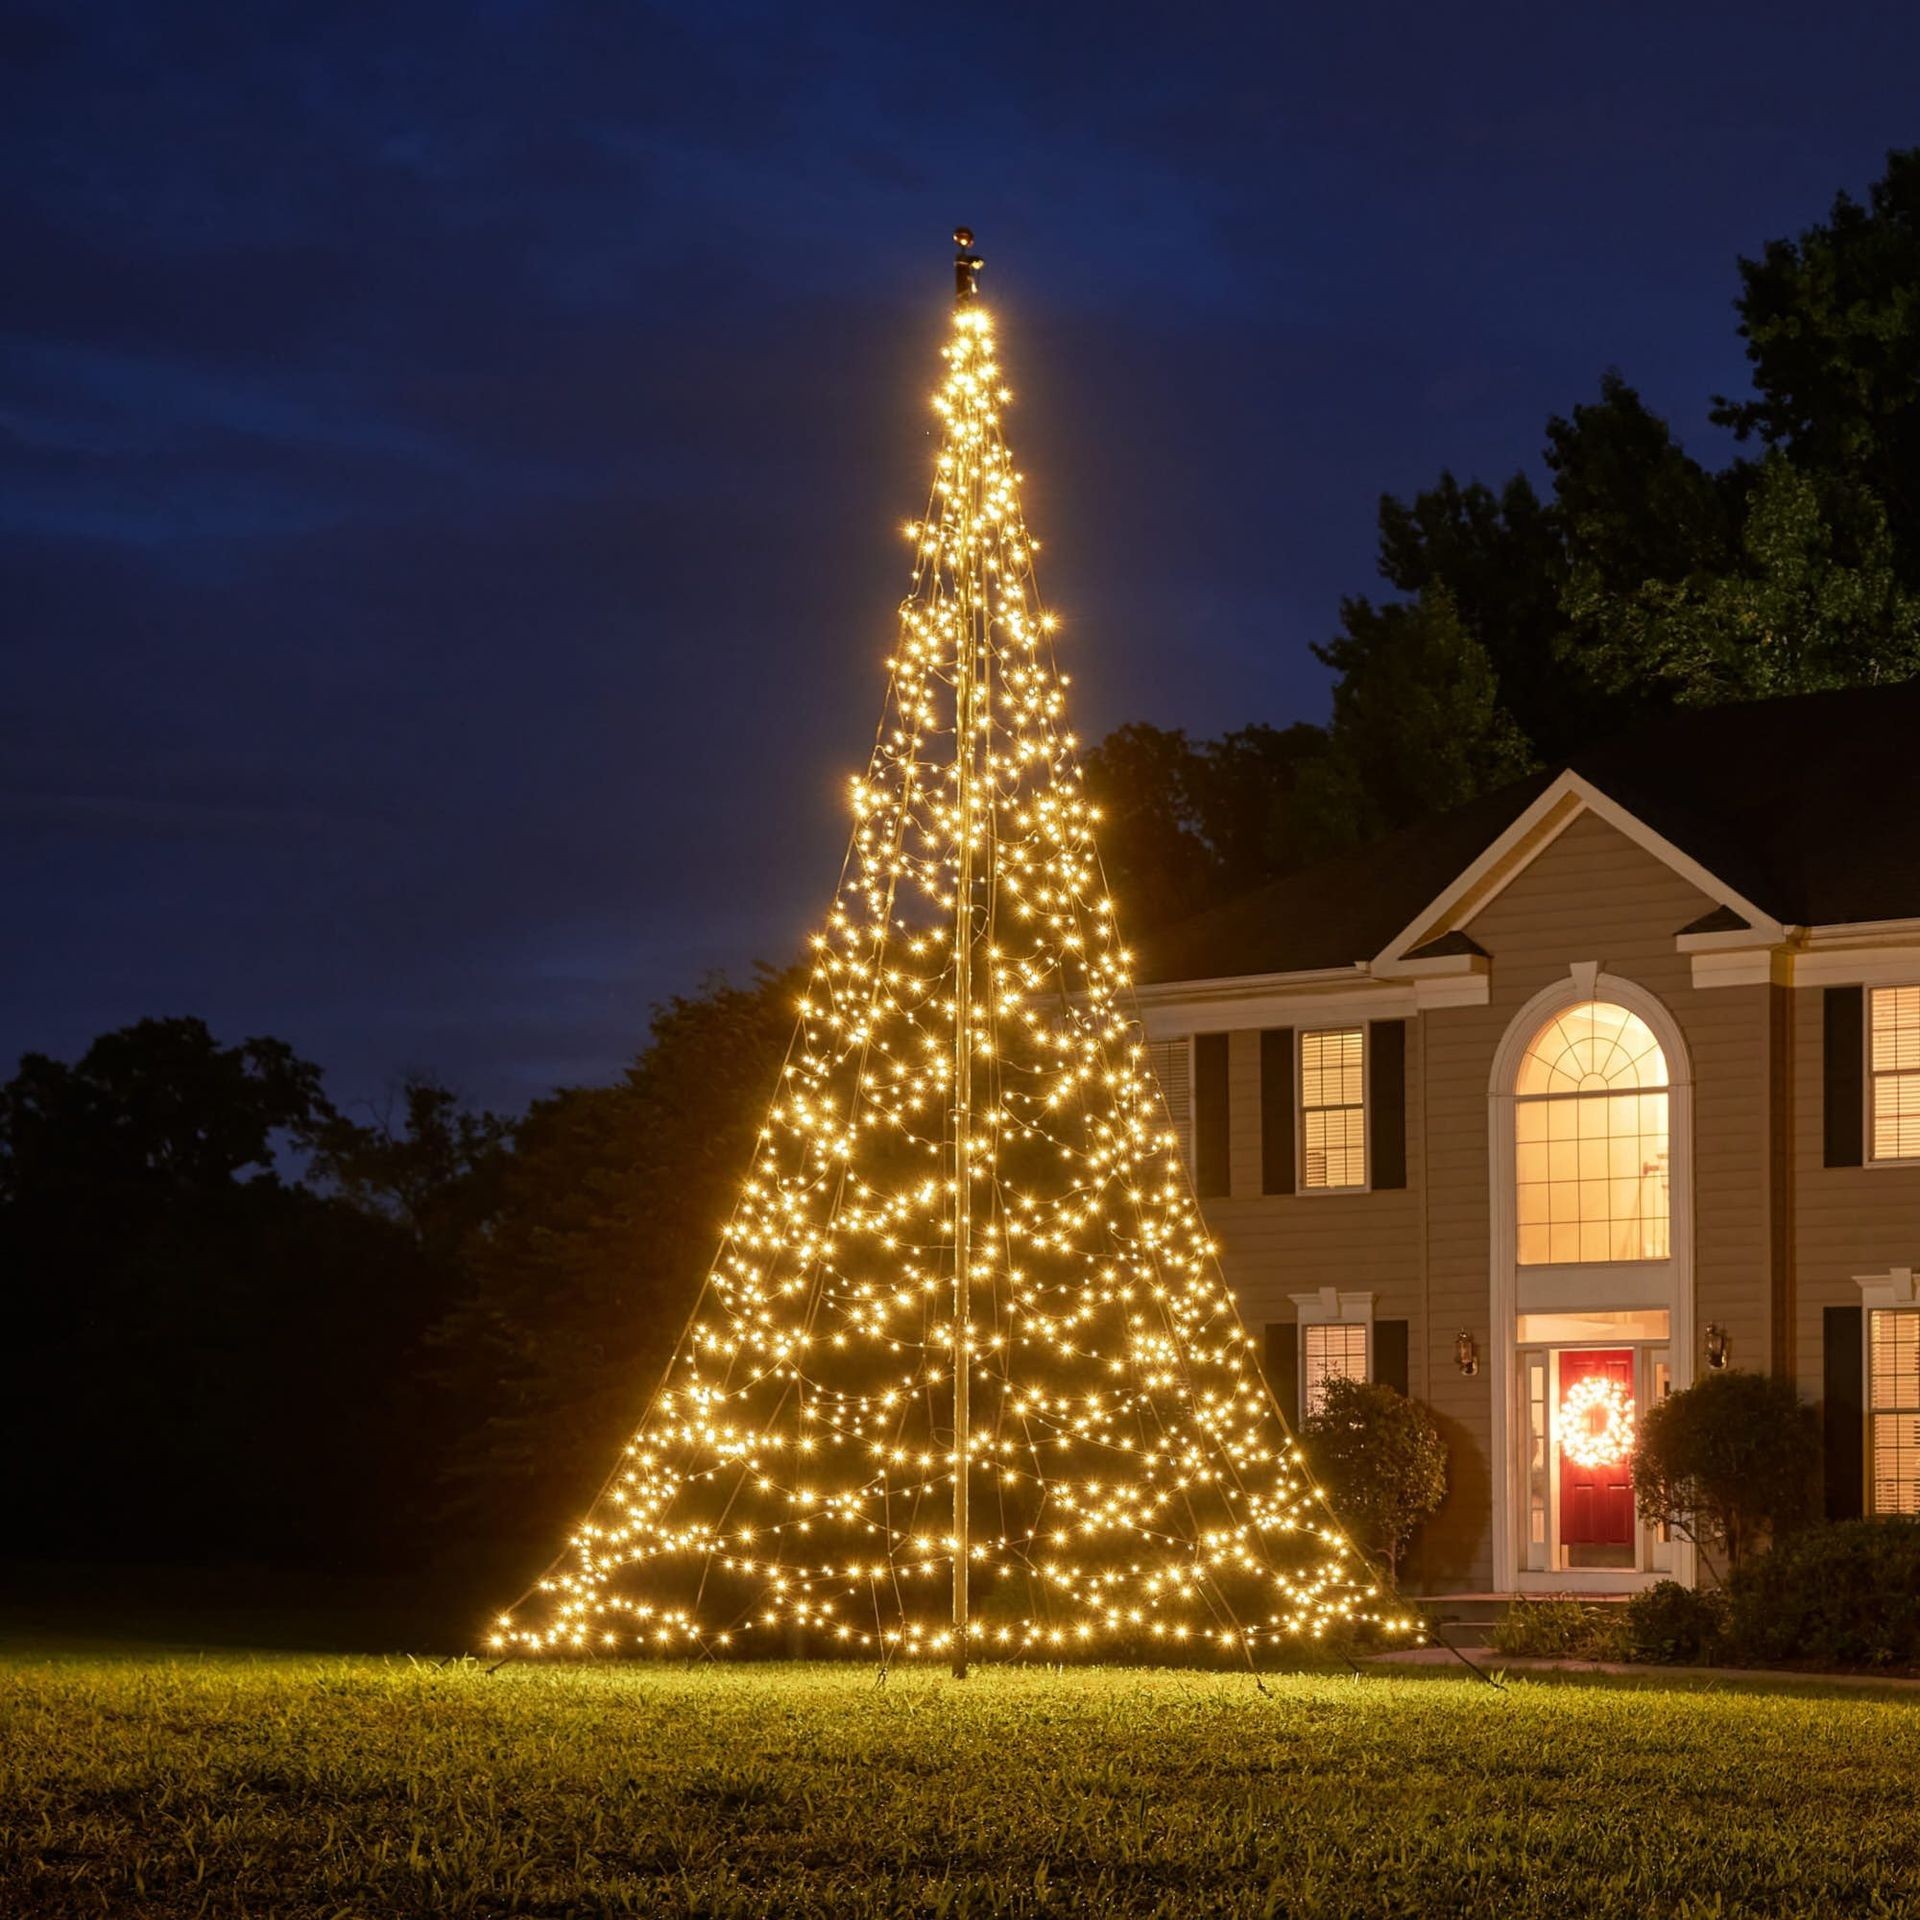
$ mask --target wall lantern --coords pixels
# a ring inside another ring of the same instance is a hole
[[[1463,1330],[1457,1336],[1455,1344],[1455,1358],[1457,1367],[1463,1376],[1472,1377],[1478,1373],[1479,1359],[1477,1344],[1471,1331]]]
[[[1731,1346],[1730,1335],[1726,1327],[1718,1323],[1708,1323],[1705,1334],[1705,1358],[1708,1369],[1716,1371],[1725,1369],[1728,1363]]]

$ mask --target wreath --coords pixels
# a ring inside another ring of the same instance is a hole
[[[1590,1469],[1618,1465],[1630,1455],[1635,1445],[1634,1402],[1623,1384],[1603,1375],[1590,1375],[1572,1384],[1558,1413],[1559,1443],[1562,1456],[1579,1466]]]

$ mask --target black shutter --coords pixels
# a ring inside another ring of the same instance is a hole
[[[1825,1166],[1857,1166],[1863,1164],[1863,990],[1860,986],[1831,987],[1824,991],[1823,1082],[1823,1132]]]
[[[1269,1385],[1290,1428],[1297,1431],[1299,1424],[1299,1371],[1297,1322],[1268,1323],[1266,1330],[1266,1372]]]
[[[1295,1112],[1292,1028],[1265,1029],[1261,1034],[1260,1108],[1261,1112],[1262,1188],[1263,1194],[1292,1194],[1295,1190]]]
[[[1373,1377],[1376,1382],[1389,1386],[1404,1395],[1409,1392],[1408,1355],[1409,1324],[1405,1319],[1375,1321],[1373,1328]]]
[[[1406,1021],[1375,1021],[1368,1027],[1368,1155],[1371,1187],[1377,1190],[1406,1187]]]
[[[1194,1127],[1196,1192],[1202,1197],[1224,1197],[1230,1194],[1230,1135],[1228,1065],[1228,1037],[1224,1032],[1196,1035],[1194,1043]]]
[[[1861,1517],[1863,1510],[1864,1458],[1863,1357],[1863,1311],[1859,1306],[1823,1309],[1823,1412],[1825,1515],[1833,1520]]]

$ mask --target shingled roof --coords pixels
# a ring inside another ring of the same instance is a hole
[[[1568,769],[1580,775],[1738,893],[1789,926],[1920,918],[1920,680],[1722,707],[1673,711],[1554,767],[1376,843],[1268,884],[1195,919],[1139,942],[1142,980],[1158,982],[1343,967],[1370,960]]]

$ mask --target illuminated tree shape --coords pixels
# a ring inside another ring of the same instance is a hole
[[[1057,671],[999,414],[1008,396],[966,263],[936,409],[943,426],[929,513],[906,529],[915,556],[882,723],[867,771],[852,782],[853,837],[770,1113],[694,1314],[624,1457],[563,1558],[489,1638],[503,1652],[695,1650],[947,1652],[961,1672],[968,1654],[1204,1645],[1233,1655],[1372,1619],[1405,1628],[1329,1514],[1268,1392],[1205,1232],[1136,1020]]]

